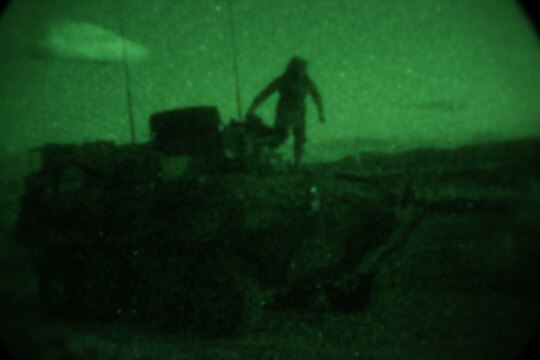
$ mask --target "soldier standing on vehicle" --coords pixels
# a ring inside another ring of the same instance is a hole
[[[305,133],[306,129],[305,115],[306,111],[305,99],[308,94],[312,97],[318,110],[320,123],[324,123],[325,121],[321,97],[317,88],[316,84],[312,81],[307,72],[307,61],[299,57],[293,57],[290,60],[284,73],[268,84],[254,99],[248,111],[248,116],[253,114],[258,106],[262,103],[275,92],[279,92],[280,97],[278,101],[273,132],[274,132],[272,147],[278,147],[284,143],[288,137],[290,129],[294,136],[294,153],[295,159],[294,163],[295,169],[299,167],[303,151],[303,146],[306,141]]]

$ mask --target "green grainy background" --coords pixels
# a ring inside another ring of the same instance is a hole
[[[385,202],[393,192],[407,194],[407,185],[401,177],[383,184],[390,175],[410,172],[413,189],[408,211],[388,207],[400,217],[400,227],[385,241],[408,240],[385,252],[376,271],[372,305],[349,316],[325,310],[324,297],[314,313],[263,311],[260,327],[242,337],[226,340],[197,340],[176,334],[162,336],[127,326],[99,324],[87,329],[43,319],[38,312],[38,276],[30,255],[14,235],[14,224],[20,213],[24,178],[38,166],[22,154],[29,148],[47,143],[110,140],[125,144],[129,139],[124,67],[110,57],[119,57],[118,42],[104,53],[99,48],[119,37],[123,17],[126,39],[146,49],[148,57],[138,62],[133,50],[129,54],[138,142],[149,141],[147,119],[152,112],[179,107],[206,104],[217,105],[225,122],[236,114],[227,1],[135,0],[131,1],[15,0],[0,22],[0,338],[18,351],[51,353],[69,351],[92,358],[265,358],[404,359],[508,358],[520,350],[538,318],[537,268],[540,189],[535,159],[537,143],[518,142],[445,152],[426,149],[406,158],[401,154],[385,157],[367,151],[425,145],[449,146],[498,138],[538,135],[540,109],[539,40],[514,1],[465,0],[233,1],[241,85],[244,110],[256,92],[281,71],[290,55],[299,54],[311,60],[311,74],[318,83],[326,105],[328,125],[317,125],[313,105],[309,104],[307,160],[325,159],[364,152],[362,175],[383,187],[332,179],[327,188],[320,187],[323,212],[336,210],[324,198],[352,187],[366,200]],[[285,196],[266,195],[275,187],[288,188],[297,181],[322,182],[326,177],[263,177],[279,186],[266,184],[251,174],[232,174],[232,182],[248,177],[247,199],[230,206],[264,203],[244,211],[262,222],[273,213],[278,219],[286,213],[272,212],[271,201],[285,202]],[[68,33],[72,47],[94,48],[88,58],[60,56],[42,46],[66,23],[101,31]],[[113,229],[124,229],[125,217],[153,203],[137,199],[131,188],[123,186],[112,213],[118,220]],[[65,213],[82,203],[96,211],[92,188],[48,202]],[[470,210],[475,201],[508,209],[502,214]],[[117,170],[113,158],[95,156],[98,168]],[[35,184],[57,184],[46,171],[33,177]],[[260,109],[267,122],[271,122],[274,98]],[[407,235],[408,221],[422,213],[426,218]],[[325,248],[315,246],[313,254],[303,248],[305,259],[315,261]],[[450,203],[459,209],[440,214],[429,210]],[[212,221],[214,212],[201,210],[201,228]],[[75,189],[80,178],[67,176],[67,191]],[[129,252],[120,252],[118,257],[105,257],[120,264]],[[279,256],[280,248],[268,241],[268,250]],[[65,270],[69,264],[58,268],[60,277],[76,273]],[[170,188],[158,188],[168,201]],[[107,186],[100,195],[112,201]],[[290,194],[304,200],[304,192],[295,191]],[[99,309],[92,296],[85,302]],[[34,238],[40,242],[55,231]],[[153,212],[148,220],[153,222],[160,212]],[[156,281],[157,291],[168,283]],[[162,262],[156,262],[153,269],[162,270]],[[146,166],[140,174],[152,173]],[[351,160],[342,167],[354,167]],[[99,276],[87,277],[98,283]]]
[[[434,144],[447,146],[499,136],[508,137],[537,134],[540,111],[540,75],[536,70],[540,65],[539,41],[517,4],[508,0],[398,0],[378,1],[232,0],[236,30],[242,101],[244,110],[258,90],[282,71],[290,55],[299,54],[311,60],[310,71],[321,90],[327,111],[328,125],[322,126],[315,122],[315,107],[310,103],[308,119],[313,125],[309,130],[308,159],[318,158],[329,143],[347,145],[359,138],[368,139],[373,143],[416,145]],[[130,61],[137,140],[148,141],[148,118],[151,113],[177,107],[205,104],[217,105],[225,122],[236,113],[227,2],[214,0],[183,0],[125,1],[19,0],[13,2],[0,22],[0,140],[8,149],[17,150],[50,142],[75,142],[97,140],[129,141],[128,117],[123,66],[117,62],[103,62],[59,57],[38,50],[52,29],[63,21],[92,24],[113,33],[121,33],[121,17],[125,17],[125,37],[145,47],[149,55],[141,62]],[[271,122],[275,97],[259,110],[266,121]],[[87,43],[91,34],[74,34],[86,38],[79,41]],[[346,153],[349,146],[342,146],[339,155]]]

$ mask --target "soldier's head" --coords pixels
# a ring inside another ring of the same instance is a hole
[[[285,75],[290,78],[299,79],[304,79],[307,75],[307,60],[304,59],[298,56],[295,56],[290,59],[285,72]]]

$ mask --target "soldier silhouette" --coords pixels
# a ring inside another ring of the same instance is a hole
[[[307,61],[299,57],[291,57],[284,73],[271,82],[255,97],[247,113],[248,118],[253,115],[258,106],[274,93],[279,92],[279,99],[277,104],[271,146],[278,147],[284,143],[288,137],[290,129],[292,130],[294,138],[294,154],[295,158],[294,163],[295,168],[299,167],[303,151],[303,147],[306,141],[305,130],[306,132],[306,123],[305,119],[306,107],[305,99],[308,94],[312,97],[318,110],[320,123],[324,123],[325,121],[321,97],[316,85],[311,79],[307,72]]]

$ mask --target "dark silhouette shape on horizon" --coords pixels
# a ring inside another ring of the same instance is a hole
[[[303,147],[306,141],[305,130],[306,132],[306,123],[305,119],[306,107],[305,99],[308,94],[312,97],[318,110],[320,123],[324,123],[325,121],[321,97],[316,85],[311,79],[307,72],[307,61],[299,57],[291,57],[284,73],[269,83],[254,99],[247,113],[246,117],[250,117],[254,113],[258,106],[274,93],[278,92],[280,97],[277,105],[273,132],[272,147],[278,147],[284,143],[288,137],[290,129],[293,131],[294,141],[295,169],[299,166],[303,152]]]

